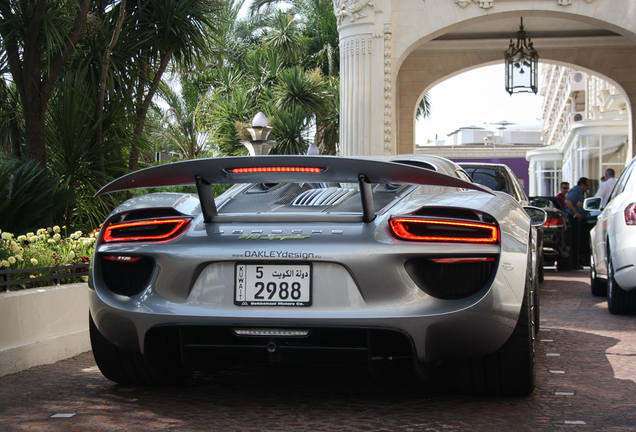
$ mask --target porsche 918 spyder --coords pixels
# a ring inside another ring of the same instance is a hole
[[[363,366],[374,372],[406,363],[422,376],[442,362],[450,362],[466,392],[499,395],[527,395],[533,391],[535,372],[535,303],[538,295],[532,269],[532,226],[546,221],[541,209],[524,208],[508,194],[497,194],[473,182],[462,168],[442,157],[403,155],[386,158],[352,158],[325,156],[275,156],[271,155],[191,160],[158,166],[131,173],[106,185],[97,195],[138,188],[195,185],[198,193],[153,193],[132,198],[116,208],[103,223],[97,243],[90,275],[90,333],[95,361],[106,378],[123,384],[174,385],[187,381],[195,370],[215,369],[238,364],[297,364]],[[232,184],[227,191],[215,197],[211,184]],[[538,214],[537,221],[530,219],[533,209]]]

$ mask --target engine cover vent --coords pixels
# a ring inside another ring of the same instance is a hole
[[[357,193],[357,189],[347,188],[330,187],[328,188],[312,189],[304,192],[297,197],[291,204],[293,206],[326,206],[335,205],[343,201],[349,197]]]

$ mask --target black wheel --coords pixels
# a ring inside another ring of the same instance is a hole
[[[571,256],[570,256],[563,258],[559,258],[557,261],[557,266],[556,264],[557,271],[569,271],[573,268],[571,260]]]
[[[528,263],[529,269],[527,276],[524,297],[517,323],[510,338],[499,350],[482,358],[466,360],[456,364],[455,373],[455,379],[461,391],[470,394],[501,396],[526,396],[533,392],[535,387],[536,365],[534,319],[533,300],[535,298],[531,274],[531,263]]]
[[[590,258],[590,272],[591,288],[591,292],[593,296],[603,297],[607,296],[607,282],[604,280],[598,278],[596,273],[594,257],[592,255]]]
[[[624,291],[616,282],[613,275],[614,271],[610,253],[608,252],[608,272],[607,289],[608,309],[611,314],[618,315],[629,315],[636,314],[636,291]]]
[[[145,366],[143,354],[123,350],[110,343],[99,331],[93,321],[92,316],[89,316],[89,331],[93,354],[97,365],[104,376],[110,380],[125,385],[138,385],[169,386],[183,384],[191,377],[193,371],[183,368],[178,368],[167,371]]]

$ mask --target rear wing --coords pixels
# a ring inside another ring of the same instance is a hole
[[[212,190],[209,186],[216,183],[228,184],[241,183],[296,183],[300,182],[331,183],[359,183],[363,212],[363,221],[370,222],[375,218],[372,195],[371,184],[402,184],[439,186],[478,190],[487,193],[493,194],[480,185],[416,166],[370,159],[327,156],[269,155],[265,156],[246,156],[198,159],[161,165],[137,171],[123,176],[106,185],[96,193],[95,197],[109,193],[133,189],[175,186],[196,185],[205,221],[209,222],[217,213]]]

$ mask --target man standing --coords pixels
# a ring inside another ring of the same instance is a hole
[[[554,197],[558,200],[557,201],[561,206],[561,210],[565,211],[566,207],[565,200],[570,188],[570,186],[569,182],[561,182],[560,186],[560,190],[559,193]]]
[[[591,226],[586,222],[587,213],[583,208],[583,203],[585,199],[585,194],[589,188],[589,179],[585,177],[581,177],[578,181],[576,186],[573,187],[567,195],[565,202],[569,221],[572,228],[571,239],[571,248],[572,264],[574,269],[581,269],[582,267],[579,257],[581,256],[581,261],[587,262],[589,258],[589,233]]]
[[[611,168],[607,168],[605,172],[605,178],[606,180],[602,182],[595,196],[598,197],[602,197],[601,209],[605,208],[607,204],[612,191],[617,181],[615,178],[615,170]]]

